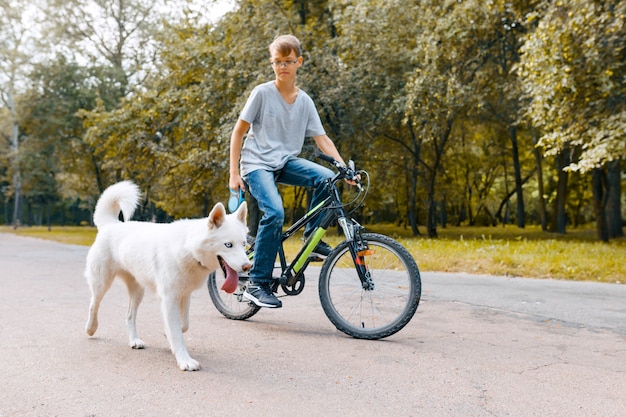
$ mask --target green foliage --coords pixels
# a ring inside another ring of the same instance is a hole
[[[266,47],[277,34],[293,33],[303,41],[304,64],[297,83],[314,98],[326,129],[345,159],[353,159],[371,174],[373,186],[359,216],[366,222],[388,221],[409,226],[412,235],[420,234],[418,226],[427,225],[428,236],[437,236],[449,221],[453,224],[494,224],[536,217],[543,198],[555,212],[558,168],[554,157],[564,149],[574,149],[572,169],[585,170],[625,155],[624,1],[420,0],[241,0],[220,20],[209,24],[199,14],[173,15],[146,12],[159,2],[155,0],[135,0],[123,3],[99,2],[100,12],[121,24],[96,26],[93,11],[85,9],[83,0],[65,2],[53,2],[48,29],[63,29],[66,37],[58,42],[88,61],[52,56],[33,69],[29,89],[19,98],[24,192],[30,202],[68,201],[91,208],[103,188],[120,179],[134,179],[146,193],[139,216],[158,220],[205,215],[215,202],[227,199],[229,139],[233,127],[252,87],[273,78]],[[594,218],[585,172],[569,178],[566,213],[573,225]],[[10,152],[5,141],[0,146],[0,175],[10,176]],[[295,211],[302,203],[302,189],[285,195],[285,202]],[[538,131],[542,154],[535,160],[533,136]],[[304,157],[312,156],[313,142],[306,142]],[[518,202],[518,211],[509,209]]]
[[[86,114],[87,140],[95,150],[95,154],[104,161],[103,171],[107,173],[107,184],[126,178],[134,179],[148,194],[148,200],[175,217],[197,216],[206,214],[214,202],[219,200],[227,193],[228,153],[230,131],[244,102],[246,93],[270,71],[267,62],[267,47],[281,21],[280,17],[257,27],[252,22],[261,22],[268,5],[263,6],[257,2],[241,2],[239,11],[225,16],[223,26],[199,25],[192,21],[183,21],[177,25],[168,25],[160,38],[161,44],[158,76],[151,81],[144,92],[131,96],[113,111],[100,110]],[[266,37],[251,33],[252,28],[258,31],[267,30]]]
[[[546,9],[529,15],[530,23],[539,18],[535,30],[529,33],[522,48],[522,60],[518,69],[525,91],[532,100],[528,112],[534,124],[542,128],[544,133],[539,144],[551,155],[569,147],[580,147],[582,151],[578,159],[569,167],[574,170],[587,171],[608,161],[623,158],[626,154],[626,87],[624,82],[626,71],[626,3],[622,1],[577,0],[570,2],[555,1],[549,4]]]
[[[30,75],[31,84],[18,101],[19,127],[20,134],[19,162],[22,195],[29,210],[41,210],[45,207],[47,213],[53,210],[64,212],[67,203],[90,210],[94,202],[88,202],[98,191],[96,185],[98,177],[92,149],[83,141],[84,129],[76,112],[94,107],[99,94],[107,91],[104,81],[94,89],[94,75],[99,74],[95,68],[88,68],[69,61],[63,55],[59,55],[44,64],[35,65]],[[104,99],[111,100],[103,94]]]

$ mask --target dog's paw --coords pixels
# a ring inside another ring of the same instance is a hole
[[[199,362],[190,357],[187,357],[187,359],[181,360],[177,360],[178,365],[181,370],[184,371],[195,371],[200,369],[200,365]]]
[[[142,349],[145,347],[144,343],[141,339],[137,338],[136,338],[129,340],[129,346],[133,349]]]
[[[97,319],[92,319],[90,318],[85,327],[85,331],[89,336],[93,336],[95,333],[98,327],[98,323]]]

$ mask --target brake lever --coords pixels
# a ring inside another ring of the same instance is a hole
[[[346,168],[346,177],[349,181],[353,181],[360,191],[363,191],[362,186],[360,182],[360,178],[355,169],[355,164],[353,160],[349,160],[348,164]]]

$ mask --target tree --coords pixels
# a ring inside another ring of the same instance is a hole
[[[577,0],[572,2],[551,2],[542,14],[536,13],[530,14],[529,21],[538,20],[537,28],[528,35],[521,49],[522,55],[518,70],[525,92],[531,99],[527,112],[534,125],[538,126],[543,132],[538,144],[550,155],[560,154],[561,168],[584,172],[601,169],[605,163],[623,158],[626,154],[626,87],[623,80],[626,75],[626,47],[623,40],[626,36],[626,3],[622,1]],[[604,187],[605,181],[596,180],[600,173],[595,172],[594,187]],[[604,198],[605,190],[594,190],[595,198]],[[576,150],[576,159],[569,158],[569,153]],[[597,214],[604,216],[605,210],[596,210]],[[601,224],[606,224],[605,219],[595,218]],[[561,220],[557,230],[564,232]]]
[[[608,238],[618,238],[624,236],[623,227],[623,222],[621,212],[621,160],[615,160],[607,163],[607,188],[608,197],[606,205],[606,210],[608,233]]]
[[[12,189],[14,204],[12,223],[15,228],[19,225],[21,193],[21,179],[19,145],[20,145],[19,118],[16,101],[17,96],[25,83],[26,75],[29,70],[35,48],[34,41],[36,35],[33,31],[31,17],[37,15],[37,2],[27,2],[19,0],[0,0],[0,98],[3,104],[8,110],[11,121],[10,133],[11,153],[11,165],[10,170],[12,178]]]
[[[210,23],[200,24],[192,19],[167,26],[159,39],[161,43],[157,71],[161,75],[150,80],[143,91],[125,100],[120,107],[112,111],[102,108],[85,114],[88,130],[86,138],[104,163],[103,167],[109,174],[107,184],[122,178],[133,178],[148,194],[149,201],[175,217],[207,214],[210,203],[227,193],[228,153],[230,132],[250,89],[262,79],[270,74],[266,48],[277,32],[275,25],[286,25],[294,20],[286,17],[265,21],[260,2],[241,2],[237,13],[226,14],[218,27]],[[252,23],[264,22],[265,26],[256,26]]]
[[[461,129],[465,130],[460,134],[459,141],[454,148],[454,152],[450,152],[447,158],[444,178],[450,178],[459,194],[456,199],[459,203],[457,225],[466,220],[470,226],[483,223],[491,225],[497,224],[500,209],[496,212],[497,201],[494,195],[499,183],[503,183],[502,173],[506,168],[503,163],[504,157],[500,141],[500,135],[493,125],[474,125],[464,122]],[[488,223],[483,220],[485,215],[488,219]]]
[[[390,205],[398,204],[396,210],[399,217],[405,217],[414,235],[419,235],[417,214],[419,210],[418,194],[423,176],[421,171],[422,141],[413,117],[406,115],[406,87],[410,76],[420,58],[414,51],[421,30],[422,10],[418,2],[369,0],[356,2],[352,1],[340,2],[335,9],[337,37],[334,42],[338,59],[337,64],[326,66],[331,77],[338,79],[340,83],[324,83],[335,87],[331,100],[335,103],[334,116],[341,120],[340,129],[353,154],[358,156],[359,161],[366,165],[377,185],[371,200],[372,210],[379,211]]]
[[[45,30],[54,46],[51,50],[62,50],[72,61],[85,60],[92,66],[102,67],[106,65],[109,69],[106,74],[112,81],[110,85],[115,88],[117,99],[124,97],[143,83],[153,70],[155,50],[154,35],[162,26],[160,8],[164,3],[159,0],[51,0],[47,9],[48,18]]]
[[[511,70],[519,60],[519,46],[522,36],[526,29],[523,24],[523,16],[536,7],[535,2],[521,1],[510,1],[502,2],[496,1],[492,6],[492,19],[493,25],[491,29],[494,46],[491,50],[488,64],[483,71],[487,76],[481,78],[486,82],[481,88],[485,90],[483,106],[488,117],[492,119],[492,123],[501,125],[509,139],[513,167],[516,202],[517,206],[516,215],[517,226],[521,228],[525,227],[525,207],[524,200],[522,163],[519,150],[525,148],[522,137],[523,131],[520,127],[521,116],[522,96],[517,74]]]
[[[157,53],[162,44],[170,45],[173,55],[178,46],[171,43],[180,38],[176,36],[170,42],[166,37],[174,32],[163,29],[163,21],[177,22],[181,15],[177,14],[183,2],[169,5],[166,10],[160,0],[77,0],[68,2],[51,2],[49,10],[50,19],[47,31],[68,62],[82,62],[81,73],[69,71],[80,80],[84,80],[83,75],[88,73],[89,81],[78,88],[91,96],[80,109],[73,108],[67,123],[84,122],[89,134],[78,132],[75,125],[70,128],[77,136],[66,142],[73,144],[75,152],[86,152],[81,161],[89,161],[89,166],[74,164],[73,169],[62,170],[64,193],[84,196],[87,192],[92,205],[95,198],[106,186],[120,178],[121,168],[125,163],[134,168],[125,174],[130,175],[147,170],[145,177],[163,172],[152,167],[166,166],[166,159],[160,151],[171,137],[167,136],[172,128],[171,121],[160,119],[161,111],[169,106],[184,106],[171,111],[179,116],[186,114],[185,109],[197,108],[197,102],[205,97],[194,95],[195,103],[188,101],[189,95],[180,101],[160,92],[168,82],[174,89],[180,87],[166,78],[172,73],[160,74],[157,70],[168,67],[157,61]],[[76,171],[88,172],[91,166],[91,174],[86,177],[95,181],[74,181]],[[159,156],[146,159],[146,149],[156,150]],[[198,22],[198,14],[188,13],[188,18]],[[206,26],[198,25],[198,34],[206,30]],[[151,114],[140,110],[151,105]],[[155,84],[162,84],[155,90],[149,91]],[[135,144],[135,148],[125,147],[129,142]],[[78,93],[71,88],[65,94]],[[138,155],[135,159],[131,153],[136,149]],[[118,143],[120,151],[126,150],[126,154],[118,154]],[[200,67],[194,67],[189,71],[199,71]],[[67,96],[68,104],[75,98]],[[127,157],[126,162],[117,157]],[[201,38],[195,39],[201,46]],[[201,69],[205,73],[210,66]],[[80,118],[74,117],[77,110]],[[164,118],[170,117],[164,112]]]
[[[543,167],[543,155],[538,146],[537,147],[538,139],[536,129],[532,125],[530,129],[533,143],[533,153],[537,170],[537,198],[539,214],[539,221],[542,231],[547,231],[548,220],[547,217],[547,211],[545,199]]]
[[[107,88],[106,80],[101,80],[97,68],[90,68],[68,61],[67,57],[59,54],[55,58],[36,65],[30,75],[31,83],[21,101],[21,115],[20,126],[27,138],[28,146],[23,149],[30,163],[28,168],[24,170],[24,182],[29,191],[24,194],[36,195],[41,202],[47,204],[60,198],[67,201],[90,203],[91,197],[99,193],[102,180],[100,169],[102,162],[95,158],[93,150],[83,139],[85,131],[79,112],[94,109],[98,101],[115,102],[116,98],[109,95],[114,89]]]
[[[582,174],[591,149],[608,149],[606,160],[597,165],[596,192],[609,233],[621,231],[621,193],[619,144],[613,143],[623,109],[623,46],[616,43],[622,32],[623,6],[615,0],[608,5],[588,0],[560,3],[514,0],[413,1],[387,0],[241,0],[218,22],[196,13],[175,14],[153,10],[162,0],[72,0],[49,12],[58,34],[46,55],[33,70],[23,71],[15,97],[19,132],[20,158],[9,164],[12,125],[4,128],[0,169],[7,198],[14,194],[7,180],[18,166],[21,170],[21,199],[33,212],[58,197],[91,206],[102,189],[119,179],[134,178],[147,194],[137,216],[152,219],[204,215],[215,201],[226,198],[229,135],[252,87],[273,78],[266,47],[277,34],[290,32],[302,39],[305,61],[297,82],[314,98],[326,129],[344,155],[369,171],[375,185],[359,215],[367,220],[403,222],[419,235],[418,225],[426,223],[428,236],[437,236],[437,223],[468,221],[495,224],[514,216],[521,228],[535,209],[547,229],[548,209],[542,204],[544,196],[554,208],[552,229],[564,232],[566,224],[591,220],[591,194],[582,187],[592,175]],[[285,194],[285,203],[295,214],[306,197],[302,189]],[[563,133],[581,120],[587,121],[586,135]],[[12,117],[6,104],[1,110],[3,128]],[[311,157],[315,146],[309,143],[303,156]],[[538,113],[543,93],[548,110]],[[518,50],[521,36],[526,49]],[[584,49],[574,43],[586,42]]]
[[[492,3],[488,3],[469,1],[453,3],[442,3],[435,1],[421,3],[422,10],[429,10],[421,16],[422,29],[415,43],[415,55],[420,57],[420,61],[409,82],[407,97],[406,117],[411,119],[424,145],[422,160],[425,168],[427,196],[427,228],[429,237],[437,237],[436,220],[437,178],[442,169],[446,153],[453,140],[459,138],[462,130],[460,124],[478,108],[478,104],[484,101],[482,96],[485,92],[478,88],[485,83],[480,78],[486,76],[482,71],[494,47]]]

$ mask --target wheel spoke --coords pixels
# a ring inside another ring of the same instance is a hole
[[[223,272],[219,270],[209,275],[207,284],[210,296],[215,306],[221,314],[228,318],[236,320],[244,320],[252,316],[258,312],[259,307],[250,302],[243,297],[244,287],[247,283],[247,279],[240,278],[239,284],[236,290],[231,295],[220,289],[225,280]]]
[[[386,236],[367,234],[365,239],[370,250],[364,259],[374,284],[374,290],[364,290],[354,265],[347,242],[339,246],[324,264],[320,278],[320,298],[326,314],[339,330],[356,337],[369,338],[377,338],[389,336],[404,327],[415,313],[421,292],[421,283],[417,266],[409,253],[396,242]]]

